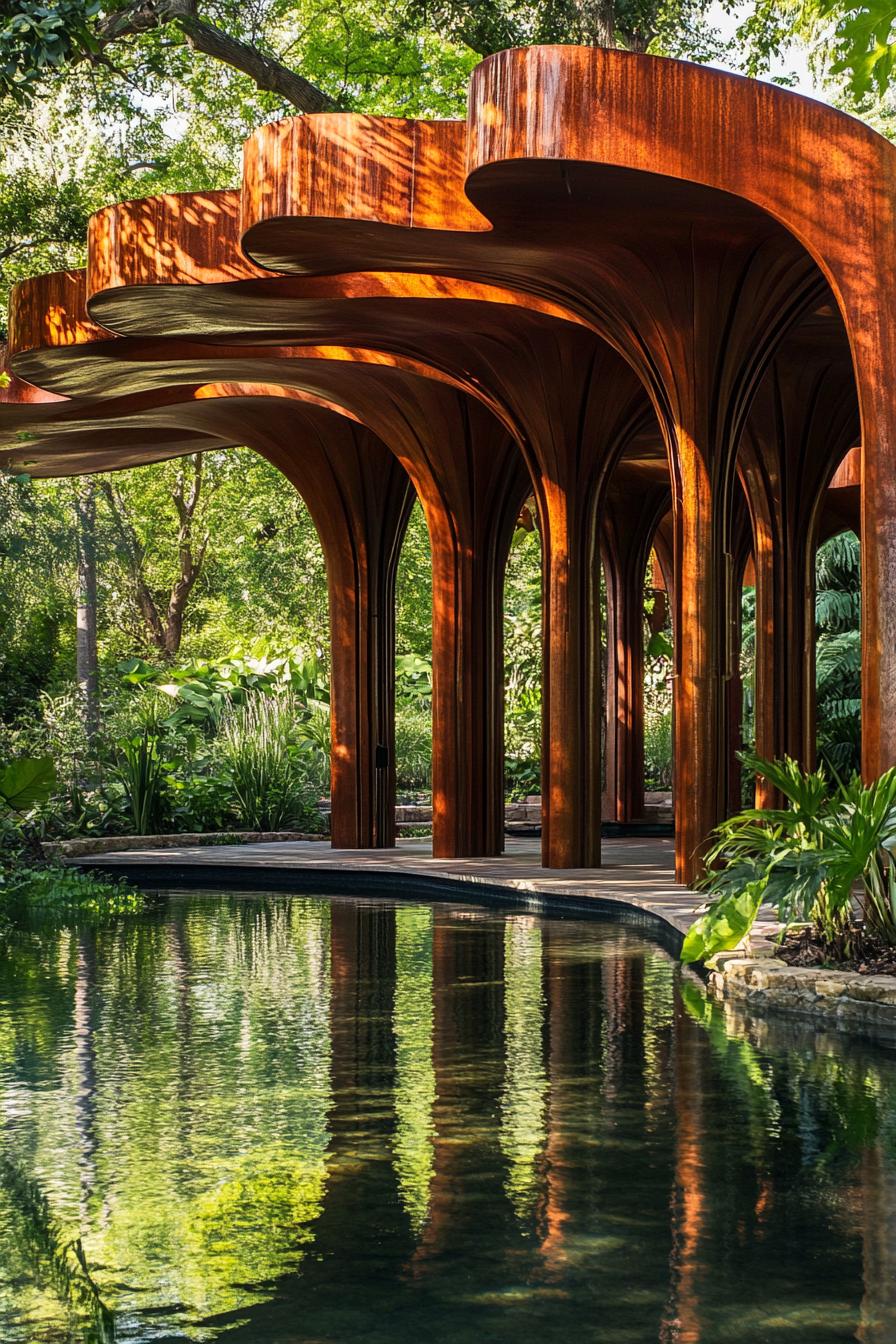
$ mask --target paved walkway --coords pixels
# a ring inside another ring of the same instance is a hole
[[[228,875],[238,869],[242,879],[261,869],[282,878],[292,872],[392,873],[503,887],[513,892],[528,893],[583,902],[617,903],[655,916],[678,933],[686,931],[703,897],[675,884],[672,839],[639,837],[604,838],[602,868],[558,871],[542,868],[537,839],[508,838],[506,854],[498,858],[433,859],[428,840],[400,840],[395,850],[334,850],[325,842],[283,842],[154,850],[146,849],[95,855],[79,861],[94,867],[141,870],[158,867],[160,882],[201,876],[205,881],[216,867],[228,869]]]

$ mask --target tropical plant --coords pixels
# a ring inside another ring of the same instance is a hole
[[[326,706],[329,699],[324,670],[319,657],[297,646],[279,654],[272,654],[270,642],[261,638],[246,652],[237,651],[219,660],[192,660],[177,669],[159,668],[137,657],[124,660],[118,666],[122,684],[168,698],[169,713],[160,716],[166,728],[193,727],[209,733],[214,731],[228,706],[245,703],[252,692],[272,693],[278,690],[290,690],[310,703],[311,710]]]
[[[431,707],[432,693],[432,660],[413,652],[399,655],[395,658],[395,695],[397,704],[412,706],[419,709],[425,709]]]
[[[861,753],[861,570],[859,540],[853,532],[847,532],[830,539],[819,548],[816,560],[816,713],[819,757],[841,776],[848,776],[859,769]]]
[[[123,786],[135,835],[151,835],[158,831],[163,815],[165,791],[165,768],[162,758],[158,736],[147,727],[140,733],[119,742],[114,774]]]
[[[28,851],[34,859],[41,862],[42,852],[35,828],[29,822],[30,815],[47,802],[52,792],[57,775],[51,758],[22,756],[0,767],[0,862],[4,854],[17,861]],[[3,886],[3,875],[0,871],[0,886]]]
[[[409,793],[426,792],[431,788],[432,744],[431,729],[431,717],[428,710],[401,705],[397,710],[395,733],[396,782],[399,792]]]
[[[672,739],[672,717],[670,709],[662,708],[645,714],[644,743],[644,768],[645,786],[648,790],[667,791],[672,788],[673,766]]]
[[[300,709],[295,697],[288,693],[274,694],[254,693],[243,706],[230,708],[222,719],[218,745],[220,759],[228,772],[241,820],[250,830],[273,831],[285,829],[314,816],[315,793],[309,768],[308,744],[302,741],[297,731],[297,721]]]
[[[762,903],[767,901],[785,927],[797,921],[811,923],[819,940],[837,957],[851,956],[866,939],[896,947],[896,768],[866,787],[857,776],[848,784],[830,781],[823,770],[806,771],[790,758],[772,762],[745,755],[744,762],[752,772],[762,775],[788,802],[786,809],[747,809],[722,823],[707,857],[706,889],[712,894],[708,907],[689,930],[682,952],[682,961],[697,961],[736,946],[750,930]]]
[[[49,799],[56,781],[55,765],[49,757],[23,757],[0,768],[0,802],[8,809],[21,815]]]
[[[528,755],[506,756],[504,773],[505,781],[505,796],[510,801],[519,801],[538,796],[541,791],[541,761],[539,756]]]

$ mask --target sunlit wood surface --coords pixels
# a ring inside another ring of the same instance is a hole
[[[394,568],[413,491],[422,503],[433,547],[433,850],[443,857],[498,854],[502,846],[502,579],[515,517],[532,494],[542,535],[544,608],[543,863],[555,869],[599,864],[601,803],[617,820],[634,820],[643,807],[641,577],[653,547],[663,568],[675,632],[676,877],[687,882],[697,873],[708,834],[734,801],[741,698],[738,663],[739,588],[748,569],[757,586],[757,747],[813,759],[813,555],[818,539],[848,525],[861,530],[863,561],[863,758],[869,776],[896,760],[896,414],[893,400],[896,149],[866,126],[824,105],[771,86],[681,62],[589,48],[539,47],[496,54],[473,72],[467,121],[432,123],[344,114],[296,118],[260,127],[246,144],[242,183],[232,191],[163,196],[104,208],[91,221],[86,271],[39,277],[14,291],[0,443],[4,465],[45,476],[107,469],[241,443],[273,460],[307,499],[327,558],[332,630],[334,844],[361,847],[391,844],[394,789],[392,681]],[[602,556],[610,615],[606,731],[596,592]]]

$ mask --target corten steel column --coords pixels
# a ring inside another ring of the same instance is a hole
[[[601,512],[601,529],[607,597],[607,685],[606,800],[605,817],[626,823],[644,816],[644,593],[646,569],[657,524],[669,507],[669,487],[623,478],[608,488]]]
[[[731,717],[727,684],[737,672],[731,611],[741,595],[736,585],[736,451],[759,378],[787,333],[817,299],[822,283],[810,262],[785,238],[772,236],[754,250],[720,249],[708,236],[682,276],[682,320],[669,316],[669,371],[665,388],[669,395],[675,549],[675,799],[677,880],[690,884],[699,873],[711,832],[726,814],[732,786]]]
[[[542,543],[543,605],[542,801],[542,864],[550,868],[592,867],[600,863],[602,697],[601,692],[597,523],[599,503],[605,480],[624,447],[649,424],[659,441],[656,419],[637,376],[604,341],[585,329],[517,319],[513,339],[504,339],[494,353],[486,348],[482,381],[507,409],[516,425],[531,475]]]
[[[327,568],[331,649],[331,841],[334,848],[385,848],[395,844],[394,617],[396,571],[401,544],[415,493],[398,459],[369,430],[345,418],[286,397],[266,401],[235,399],[221,408],[232,425],[243,422],[246,441],[273,462],[302,494],[317,529]]]
[[[739,467],[751,514],[756,586],[755,733],[757,755],[773,759],[789,755],[811,769],[815,760],[815,553],[827,484],[837,463],[858,434],[857,409],[848,352],[836,347],[801,350],[797,332],[782,357],[774,361],[759,390],[740,446]],[[774,790],[760,778],[756,791],[757,806],[776,806],[781,802]]]
[[[433,578],[432,656],[433,660],[432,743],[433,851],[435,857],[499,855],[503,848],[503,577],[514,525],[531,485],[524,461],[508,430],[477,400],[429,378],[401,379],[378,374],[364,409],[365,418],[398,457],[413,482],[427,521],[431,547]]]
[[[492,418],[469,403],[471,436],[465,445],[454,445],[460,460],[467,453],[469,508],[453,513],[428,507],[433,569],[433,854],[437,857],[496,855],[503,851],[504,821],[503,681],[503,579],[513,528],[530,484],[516,445]]]

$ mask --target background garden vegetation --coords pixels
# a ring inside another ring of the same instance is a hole
[[[0,476],[0,763],[24,754],[52,756],[56,786],[43,825],[52,833],[154,829],[192,830],[315,825],[317,800],[327,791],[328,642],[326,581],[322,554],[306,506],[276,470],[249,450],[231,450],[87,480],[43,482]],[[13,0],[0,17],[0,116],[5,154],[0,179],[0,334],[9,284],[33,273],[83,264],[88,215],[107,202],[158,192],[226,187],[238,180],[241,142],[258,123],[303,110],[341,109],[437,117],[463,115],[468,74],[482,56],[506,46],[540,41],[597,43],[726,64],[754,75],[770,69],[786,84],[794,38],[801,40],[832,99],[890,127],[889,32],[886,15],[819,0],[752,0],[723,14],[704,0],[332,0],[322,5],[301,0]],[[505,596],[507,794],[513,798],[538,792],[540,765],[540,543],[530,513],[520,520],[508,567]],[[857,543],[841,538],[822,550],[819,571],[819,695],[822,757],[848,773],[858,744],[859,592]],[[414,798],[429,789],[431,577],[426,527],[417,507],[407,530],[398,582],[397,749],[400,794]],[[671,786],[671,687],[668,626],[647,632],[646,769],[648,788]],[[97,636],[92,708],[79,698],[75,608],[84,587],[84,555],[95,569]],[[750,592],[745,592],[745,741],[750,741]],[[267,745],[255,761],[256,786],[245,783],[256,733]]]

